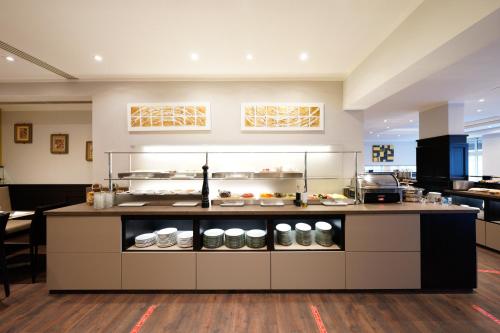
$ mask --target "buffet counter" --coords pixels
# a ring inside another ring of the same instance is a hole
[[[246,206],[242,207],[168,207],[162,206],[120,207],[98,210],[84,204],[65,207],[47,212],[47,282],[49,291],[88,290],[342,290],[387,289],[434,290],[471,290],[477,286],[476,274],[475,221],[477,210],[465,207],[415,203],[392,204],[368,204],[332,207],[313,205],[303,208],[293,206],[275,207]],[[212,228],[260,229],[266,231],[265,245],[260,248],[243,247],[235,249],[224,246],[208,249],[203,242],[203,232]],[[276,226],[280,224],[308,224],[313,228],[318,221],[324,221],[332,226],[333,244],[300,245],[295,241],[288,245],[278,244]],[[170,227],[193,232],[193,246],[188,248],[178,246],[164,247],[152,246],[141,248],[134,245],[134,238],[139,235]]]

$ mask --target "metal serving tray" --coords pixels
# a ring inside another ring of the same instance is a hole
[[[150,172],[134,171],[136,172],[132,172],[118,173],[118,178],[125,179],[131,178],[150,179],[156,179],[169,178],[175,174],[176,173],[168,172]]]

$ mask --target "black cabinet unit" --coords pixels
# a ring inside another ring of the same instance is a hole
[[[441,192],[445,189],[451,189],[453,180],[468,180],[468,145],[466,139],[468,135],[446,135],[437,137],[417,140],[416,158],[417,166],[417,182],[419,187],[422,187],[428,191],[437,191]]]

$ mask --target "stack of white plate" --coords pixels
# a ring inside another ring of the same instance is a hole
[[[209,248],[217,248],[223,245],[224,243],[224,230],[220,229],[209,229],[204,232],[203,237],[203,243],[204,247]]]
[[[277,240],[278,244],[288,246],[292,244],[291,226],[287,224],[283,223],[279,223],[281,224],[276,225],[277,235]]]
[[[159,230],[155,232],[157,236],[157,246],[160,247],[170,247],[176,244],[177,242],[177,228],[169,227],[171,228],[166,228]]]
[[[228,248],[235,249],[242,248],[245,244],[245,232],[243,229],[237,228],[232,228],[225,231],[225,244]]]
[[[265,237],[266,235],[266,231],[258,229],[253,229],[246,232],[246,243],[248,247],[253,248],[261,248],[265,246],[266,241]]]
[[[308,246],[312,244],[312,236],[311,227],[309,224],[303,223],[297,223],[295,226],[295,234],[296,242],[301,245],[306,246]]]
[[[315,238],[317,243],[322,246],[329,247],[333,245],[333,232],[331,224],[321,221],[319,221],[315,223]]]
[[[178,246],[182,248],[186,248],[193,247],[193,231],[182,231],[184,232],[179,232],[177,235],[177,240]]]
[[[136,247],[140,247],[143,248],[148,247],[154,245],[157,241],[157,237],[155,233],[145,233],[147,234],[142,234],[135,237],[135,243]]]

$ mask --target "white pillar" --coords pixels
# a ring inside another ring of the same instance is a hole
[[[423,139],[447,135],[464,135],[464,103],[448,103],[437,107],[419,112],[419,139]]]

